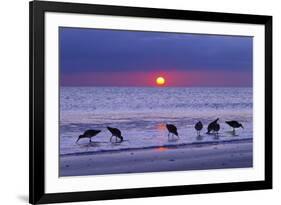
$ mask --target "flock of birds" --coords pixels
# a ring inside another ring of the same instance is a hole
[[[115,137],[115,142],[119,142],[120,144],[123,140],[123,137],[121,132],[118,128],[108,127],[107,128],[110,132],[112,135],[110,138],[110,142],[112,142],[112,138]],[[210,123],[207,128],[207,133],[205,134],[209,134],[214,133],[217,137],[220,129],[220,125],[218,122],[219,118],[217,118],[217,119]],[[101,132],[101,130],[94,130],[90,129],[92,130],[86,130],[83,134],[79,136],[76,142],[77,143],[80,139],[85,138],[89,138],[89,142],[92,143],[91,138],[95,136]],[[170,134],[179,137],[178,131],[176,126],[172,124],[166,124],[166,127],[168,131],[168,139],[170,138]],[[244,129],[243,125],[237,121],[232,120],[234,121],[225,121],[226,124],[233,128],[233,135],[235,135],[235,129],[240,127]],[[198,121],[195,125],[194,127],[197,132],[197,135],[200,136],[200,132],[202,131],[203,127],[202,121]]]

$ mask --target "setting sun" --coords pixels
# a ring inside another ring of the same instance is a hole
[[[165,79],[164,78],[160,76],[161,77],[157,77],[156,82],[157,85],[164,85],[165,83]]]

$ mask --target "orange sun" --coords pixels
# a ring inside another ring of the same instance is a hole
[[[165,78],[160,76],[156,78],[156,84],[159,85],[164,85],[165,83]]]

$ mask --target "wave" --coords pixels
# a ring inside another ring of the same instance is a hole
[[[77,112],[84,113],[91,112],[94,114],[104,114],[128,112],[139,112],[148,113],[152,111],[156,112],[174,110],[174,111],[193,110],[204,110],[208,111],[225,110],[252,109],[252,88],[160,88],[156,89],[148,88],[136,88],[96,87],[62,87],[60,94],[60,105],[61,113],[70,112]]]
[[[155,145],[150,146],[136,147],[128,147],[117,149],[101,149],[97,151],[93,151],[79,152],[70,153],[60,154],[61,157],[74,156],[89,155],[103,153],[112,153],[117,152],[134,151],[143,150],[165,148],[169,149],[173,149],[183,147],[189,148],[188,147],[204,146],[208,146],[220,144],[229,144],[246,143],[250,143],[254,140],[251,138],[246,138],[240,139],[242,138],[239,139],[224,140],[214,141],[203,141],[205,142],[200,141],[187,143],[173,144],[166,144],[159,146],[160,145],[155,146]]]

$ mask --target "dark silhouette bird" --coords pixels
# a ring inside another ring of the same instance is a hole
[[[179,136],[177,131],[177,127],[175,125],[171,124],[166,124],[166,127],[169,133],[168,134],[168,139],[170,135],[171,132],[174,136],[175,134],[178,138]]]
[[[212,122],[208,125],[207,132],[207,134],[210,134],[211,131],[214,131],[214,127],[215,127],[217,123],[218,125],[217,121],[220,119],[218,118]]]
[[[121,140],[119,142],[121,143],[123,141],[123,137],[120,130],[116,128],[108,127],[106,128],[111,132],[112,136],[111,135],[110,141],[110,143],[112,139],[115,135],[116,139],[116,143],[117,142],[117,138]]]
[[[200,136],[200,132],[203,128],[203,125],[201,121],[199,121],[195,124],[195,128],[197,132],[197,135]]]
[[[100,130],[87,130],[83,133],[85,134],[80,135],[77,140],[76,143],[82,138],[89,138],[89,142],[91,142],[91,138],[95,136],[102,131]]]
[[[233,135],[235,135],[235,128],[240,128],[240,127],[244,129],[243,125],[240,123],[236,121],[225,121],[225,123],[229,125],[229,126],[233,128]]]
[[[217,123],[215,124],[214,125],[213,130],[216,136],[218,137],[218,133],[220,129],[220,125]]]

